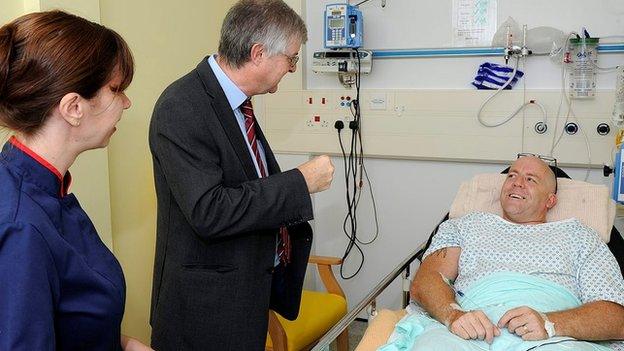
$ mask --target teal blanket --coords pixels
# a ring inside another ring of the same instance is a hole
[[[501,329],[501,336],[495,337],[492,345],[480,340],[465,340],[451,333],[444,325],[424,314],[414,313],[405,317],[398,322],[388,344],[380,347],[378,351],[434,351],[438,350],[449,351],[471,351],[490,350],[494,351],[561,350],[594,351],[611,350],[604,346],[594,343],[579,341],[569,337],[555,337],[538,341],[524,341],[519,336],[510,333],[505,329]],[[524,274],[508,272],[499,272],[491,275],[475,283],[458,302],[464,310],[482,310],[495,325],[505,312],[516,307],[527,306],[537,311],[546,312],[570,309],[581,305],[581,301],[564,287],[544,279]]]

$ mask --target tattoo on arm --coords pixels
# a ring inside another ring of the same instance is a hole
[[[440,256],[440,255],[444,258],[446,258],[447,254],[447,248],[443,248],[443,249],[438,250],[434,252],[434,254]]]

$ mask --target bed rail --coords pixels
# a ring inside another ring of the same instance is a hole
[[[322,351],[329,350],[329,346],[357,317],[360,312],[370,305],[375,305],[376,298],[403,272],[405,278],[409,279],[410,265],[417,257],[419,252],[425,247],[426,243],[423,243],[387,275],[363,298],[359,304],[340,320],[326,333],[312,349],[311,351]],[[406,306],[409,301],[409,292],[404,291],[403,300],[403,305]]]

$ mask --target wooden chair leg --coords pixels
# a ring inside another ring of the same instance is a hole
[[[349,349],[349,341],[348,328],[346,328],[337,338],[337,350],[340,351],[348,351]]]
[[[288,351],[287,340],[286,334],[279,321],[274,311],[270,310],[269,313],[269,335],[270,335],[273,347],[272,350],[275,351]]]

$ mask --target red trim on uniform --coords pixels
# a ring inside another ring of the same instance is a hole
[[[43,166],[55,175],[59,181],[62,185],[61,190],[61,196],[65,196],[69,188],[71,181],[71,176],[68,171],[65,182],[64,178],[56,168],[42,157],[32,150],[23,144],[13,135],[9,140],[10,143],[34,159]]]

